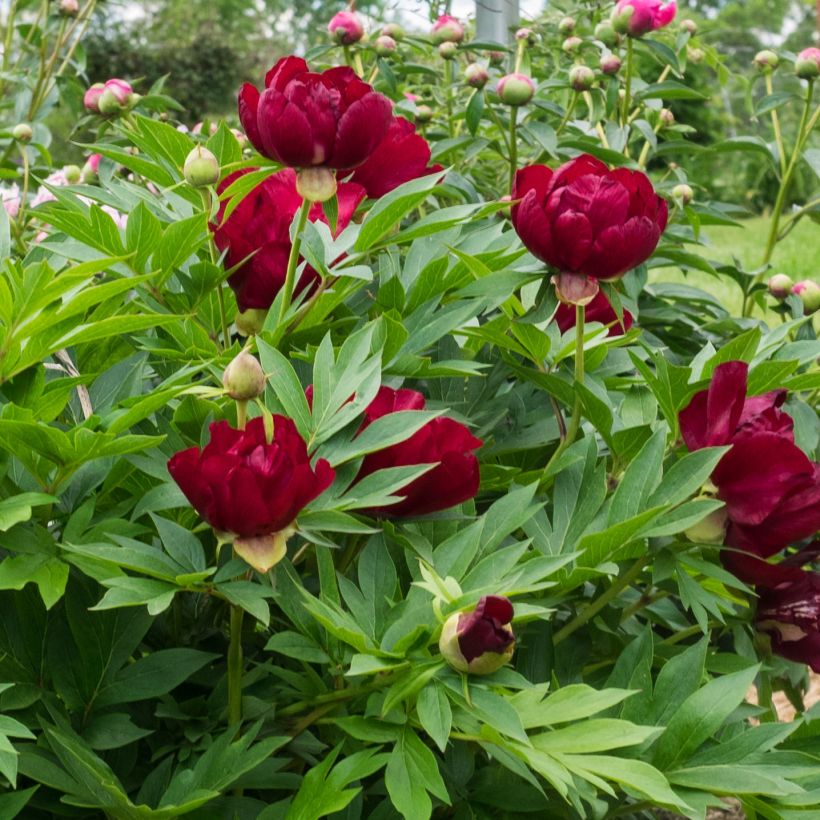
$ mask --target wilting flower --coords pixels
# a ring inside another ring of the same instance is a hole
[[[456,18],[450,15],[440,15],[433,25],[431,31],[432,38],[435,43],[450,42],[459,43],[464,40],[465,32],[463,24]]]
[[[198,513],[218,532],[233,541],[236,550],[249,564],[264,572],[284,556],[284,542],[293,529],[294,521],[301,510],[332,484],[335,473],[327,461],[320,459],[311,467],[305,443],[291,420],[283,416],[273,415],[273,440],[267,440],[264,421],[261,417],[252,419],[245,430],[236,430],[223,421],[210,424],[210,441],[201,451],[197,446],[175,454],[168,462],[168,471]]]
[[[771,635],[772,649],[778,654],[793,661],[807,664],[816,672],[820,673],[820,573],[801,571],[796,579],[784,582],[773,588],[758,588],[759,597],[756,620],[757,627]]]
[[[328,25],[328,31],[337,43],[343,45],[350,45],[361,40],[364,35],[364,26],[359,15],[352,11],[345,10],[339,12],[332,17]]]
[[[364,459],[357,477],[357,481],[379,470],[396,467],[426,464],[437,465],[396,492],[403,500],[393,505],[368,511],[373,515],[397,517],[420,516],[455,506],[475,496],[479,487],[479,465],[473,451],[481,447],[483,442],[472,435],[466,426],[450,418],[440,416],[430,421],[406,440],[369,454]],[[407,389],[396,390],[383,385],[373,402],[365,410],[362,430],[377,419],[394,412],[425,409],[425,400],[423,394]]]
[[[514,613],[512,604],[507,598],[499,596],[486,596],[481,598],[473,612],[455,613],[448,618],[443,627],[439,643],[441,654],[450,665],[458,671],[482,675],[493,673],[510,661],[515,647],[515,637],[511,624]]]
[[[296,173],[291,169],[283,169],[267,178],[250,192],[225,221],[226,201],[221,204],[215,225],[211,225],[215,243],[219,250],[227,253],[225,263],[228,268],[239,266],[229,278],[228,283],[235,292],[240,310],[269,308],[284,284],[291,245],[289,228],[302,202],[296,188]],[[356,209],[365,196],[364,188],[354,183],[340,183],[337,190],[338,204],[337,235],[349,224]],[[312,267],[307,266],[296,284],[295,293],[317,284],[319,277]],[[221,182],[217,190],[221,193],[238,178],[254,169],[246,169],[230,175]],[[322,206],[318,204],[310,209],[309,220],[327,222]]]
[[[651,31],[665,27],[674,19],[677,9],[675,0],[668,2],[661,0],[618,0],[613,13],[613,21],[617,29],[634,37],[639,37]]]
[[[711,476],[719,498],[725,502],[728,527],[725,543],[734,549],[723,554],[724,562],[741,579],[754,583],[764,583],[770,566],[758,560],[771,557],[789,545],[813,535],[820,527],[820,464],[812,462],[794,443],[793,419],[780,409],[786,397],[786,390],[778,390],[754,397],[747,397],[748,364],[731,360],[715,368],[708,390],[698,393],[680,414],[681,433],[690,451],[709,446],[731,445],[731,449],[722,457]]]
[[[443,170],[441,165],[429,166],[431,155],[430,147],[424,137],[417,133],[413,124],[404,118],[394,117],[384,138],[366,161],[355,170],[351,181],[364,187],[368,197],[375,198],[381,197],[408,181]]]
[[[385,136],[392,116],[392,107],[390,101],[356,76],[350,67],[337,67],[321,73],[310,72],[304,59],[291,56],[282,59],[267,73],[263,93],[249,83],[244,84],[239,95],[239,116],[248,138],[260,153],[285,165],[296,167],[323,166],[336,169],[353,169],[366,160]]]
[[[668,210],[666,202],[657,195],[645,174],[621,168],[610,171],[603,162],[589,155],[582,155],[554,170],[542,165],[533,165],[520,169],[516,174],[512,193],[513,199],[521,199],[511,210],[513,226],[530,252],[562,273],[580,274],[600,280],[609,280],[619,277],[648,259],[655,249],[667,222]]]
[[[621,336],[631,328],[634,320],[632,315],[629,311],[623,310],[623,325],[603,291],[599,291],[593,300],[585,307],[585,322],[598,322],[605,325],[610,325],[608,337]],[[573,306],[560,303],[555,315],[555,321],[563,334],[575,326],[576,320],[576,312]]]

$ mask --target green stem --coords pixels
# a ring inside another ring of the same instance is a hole
[[[627,36],[627,58],[625,76],[625,93],[622,108],[622,127],[628,126],[631,100],[631,88],[633,65],[634,52],[633,39]],[[625,152],[628,156],[628,136],[625,142]]]
[[[282,326],[291,305],[295,282],[295,275],[300,253],[302,237],[312,203],[308,199],[303,199],[300,209],[295,234],[293,238],[287,268],[285,281],[282,292],[282,300],[280,306],[278,325]]]
[[[510,111],[509,146],[510,171],[509,182],[509,186],[511,192],[513,187],[517,168],[517,108],[511,106]]]
[[[223,283],[221,280],[217,285],[216,291],[220,315],[223,343],[223,349],[227,349],[230,345],[230,336],[224,299],[223,288]],[[205,212],[209,222],[212,208],[212,196],[209,188],[202,188],[200,192]],[[209,238],[208,242],[211,261],[215,266],[218,265],[218,256],[217,249],[214,242],[213,235],[209,230]]]
[[[244,610],[237,606],[231,605],[230,612],[230,640],[227,659],[228,673],[228,726],[236,727],[238,735],[242,719],[242,693],[243,655],[241,637],[244,614]]]
[[[237,418],[237,429],[244,430],[247,424],[247,412],[248,400],[236,400]]]
[[[780,122],[778,113],[776,109],[772,109],[771,116],[776,143],[778,151],[778,156],[781,174],[781,178],[786,174],[786,159],[785,150]],[[768,95],[773,95],[773,87],[772,74],[768,71],[765,75],[766,90]]]
[[[560,134],[568,123],[577,103],[579,95],[578,93],[573,91],[571,99],[564,116],[556,131],[556,136]]]
[[[573,620],[568,623],[553,636],[553,643],[557,644],[563,641],[591,619],[630,585],[640,574],[649,560],[648,556],[640,556],[623,575],[619,576],[607,590],[577,615]]]
[[[454,123],[452,90],[453,80],[453,61],[449,59],[445,61],[445,90],[448,125],[448,132],[450,137],[454,137],[455,133]]]

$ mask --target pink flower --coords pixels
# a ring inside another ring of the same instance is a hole
[[[21,200],[19,187],[15,184],[7,188],[0,188],[0,197],[7,214],[10,219],[15,219],[19,211]]]
[[[364,27],[360,16],[352,11],[347,10],[339,12],[333,16],[328,25],[328,31],[331,35],[339,44],[347,46],[360,41],[364,35]]]
[[[456,18],[450,15],[441,15],[435,22],[432,27],[431,32],[432,38],[435,43],[452,42],[459,43],[464,39],[465,33],[463,24]]]
[[[617,28],[634,37],[639,37],[651,31],[665,27],[674,19],[677,9],[675,0],[665,3],[660,0],[618,0],[614,12],[613,18]]]
[[[115,78],[107,80],[104,86],[105,90],[110,90],[120,105],[124,106],[129,103],[133,94],[133,88],[129,83],[121,79]]]

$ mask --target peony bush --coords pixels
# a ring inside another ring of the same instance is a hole
[[[424,31],[338,9],[323,41],[304,56],[286,55],[236,93],[236,117],[214,123],[185,124],[159,78],[85,78],[81,43],[96,3],[89,1],[9,9],[0,92],[14,119],[0,134],[2,169],[0,328],[0,817],[44,818],[519,818],[714,817],[730,797],[749,817],[803,820],[820,811],[820,709],[806,696],[820,665],[820,419],[819,287],[810,257],[798,283],[770,265],[777,245],[800,221],[818,219],[818,199],[795,200],[795,177],[816,168],[818,50],[760,52],[747,74],[760,131],[704,145],[677,105],[710,101],[690,80],[692,62],[710,67],[716,91],[726,77],[719,53],[671,1],[566,4],[515,32],[508,47],[475,39],[471,21],[435,14]],[[741,224],[742,205],[711,200],[690,166],[706,152],[729,164],[750,156],[778,181],[756,268],[711,258],[709,227]],[[85,164],[52,168],[50,116],[70,109]],[[797,714],[786,723],[775,706],[785,698]],[[736,295],[739,310],[709,290]]]

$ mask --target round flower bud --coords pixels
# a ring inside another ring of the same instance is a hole
[[[699,522],[691,527],[685,530],[684,533],[689,540],[696,543],[707,544],[720,544],[724,541],[728,516],[725,508],[721,508],[711,513]]]
[[[31,126],[27,123],[20,123],[13,127],[12,134],[15,140],[21,143],[26,143],[30,142],[33,136],[33,132]]]
[[[531,78],[523,74],[517,73],[511,73],[501,78],[498,82],[496,88],[496,92],[503,103],[513,106],[519,106],[528,103],[534,95],[535,91],[535,86]]]
[[[443,59],[448,60],[456,58],[458,51],[458,46],[456,42],[452,41],[445,41],[438,45],[439,54]]]
[[[81,180],[82,172],[78,165],[65,165],[62,170],[64,176],[68,184],[78,184]]]
[[[98,181],[98,171],[100,162],[102,158],[100,154],[92,154],[86,161],[81,172],[81,182],[84,184],[92,184]]]
[[[396,51],[397,45],[396,40],[388,35],[381,35],[374,41],[374,49],[377,54],[382,57],[387,57]]]
[[[595,29],[594,34],[595,38],[610,48],[614,48],[620,41],[620,37],[613,27],[611,22],[605,21],[598,24]]]
[[[499,51],[492,51],[488,53],[488,57],[490,66],[494,67],[498,67],[502,66],[505,60],[506,56],[505,52]]]
[[[83,100],[84,107],[90,112],[95,113],[100,113],[99,105],[99,101],[105,89],[105,85],[102,83],[94,83],[85,92]]]
[[[336,42],[341,45],[347,46],[360,41],[364,35],[364,27],[361,19],[356,12],[347,10],[339,12],[332,17],[328,25],[328,31]]]
[[[569,16],[565,16],[558,22],[558,31],[565,36],[572,34],[575,29],[576,25],[575,19]]]
[[[666,108],[662,108],[659,113],[659,121],[662,123],[663,127],[670,127],[675,124],[675,117],[672,111]]]
[[[571,54],[577,53],[577,52],[583,44],[583,40],[579,37],[575,36],[570,36],[563,41],[562,48],[566,53]]]
[[[499,596],[486,596],[481,598],[473,611],[452,614],[443,625],[439,643],[440,652],[449,665],[458,671],[481,675],[487,675],[496,672],[509,662],[515,650],[515,636],[510,624],[514,614],[511,602],[506,598]]]
[[[793,285],[792,293],[800,298],[804,308],[804,315],[810,315],[816,312],[820,307],[820,284],[811,280],[803,280]]]
[[[237,330],[241,335],[246,336],[256,335],[262,331],[267,315],[268,310],[251,308],[247,310],[237,313],[235,320]]]
[[[259,362],[255,357],[246,351],[242,351],[230,362],[223,374],[223,385],[229,397],[238,401],[247,401],[259,397],[264,392],[266,380],[265,375]]]
[[[794,283],[792,279],[787,274],[779,273],[771,277],[768,282],[768,289],[770,294],[775,298],[781,300],[785,299],[791,294]]]
[[[579,92],[588,91],[594,85],[595,79],[594,71],[585,65],[574,65],[569,72],[569,82],[574,91]]]
[[[764,72],[770,72],[777,68],[779,61],[778,55],[773,51],[766,49],[758,52],[755,57],[753,62],[758,69]]]
[[[415,117],[416,121],[420,124],[426,124],[432,121],[434,114],[433,110],[428,106],[423,104],[417,106]]]
[[[689,18],[686,18],[680,21],[680,29],[685,32],[691,35],[696,35],[698,28],[697,23],[693,20]]]
[[[333,198],[337,190],[337,182],[335,173],[332,169],[321,166],[300,169],[297,173],[296,180],[296,189],[301,197],[311,202],[324,202]]]
[[[521,28],[516,31],[515,36],[516,40],[527,43],[529,45],[535,45],[537,41],[537,36],[531,28]]]
[[[78,0],[60,0],[59,5],[59,10],[62,15],[70,17],[76,17],[79,11],[79,4]]]
[[[465,34],[464,26],[458,19],[450,15],[441,15],[432,26],[431,35],[434,43],[439,44],[445,42],[459,43],[463,41]]]
[[[795,73],[801,79],[809,80],[816,79],[820,74],[820,48],[810,47],[800,52],[797,57],[795,64]]]
[[[187,155],[183,168],[183,174],[185,179],[192,187],[201,188],[216,184],[220,175],[220,167],[218,159],[210,150],[202,146],[197,146]]]
[[[627,5],[620,10],[616,7],[611,18],[611,23],[615,31],[619,34],[627,34],[629,31],[629,25],[634,12],[634,6]]]
[[[396,23],[388,23],[382,27],[381,34],[390,37],[397,42],[403,40],[406,35],[405,31],[402,26]]]
[[[489,79],[489,75],[486,69],[480,63],[472,63],[466,67],[464,74],[466,82],[470,87],[480,89],[485,86]]]
[[[687,57],[689,61],[695,64],[701,63],[705,57],[705,53],[702,48],[694,47],[687,47]]]
[[[694,196],[692,188],[688,184],[682,183],[673,188],[672,194],[677,199],[681,201],[684,205],[688,205],[693,200]]]
[[[602,57],[599,64],[601,72],[607,75],[614,75],[618,73],[622,65],[620,58],[616,55],[611,53]]]
[[[122,111],[124,107],[120,102],[115,92],[108,88],[105,88],[98,100],[98,109],[101,114],[106,115],[113,115]]]

